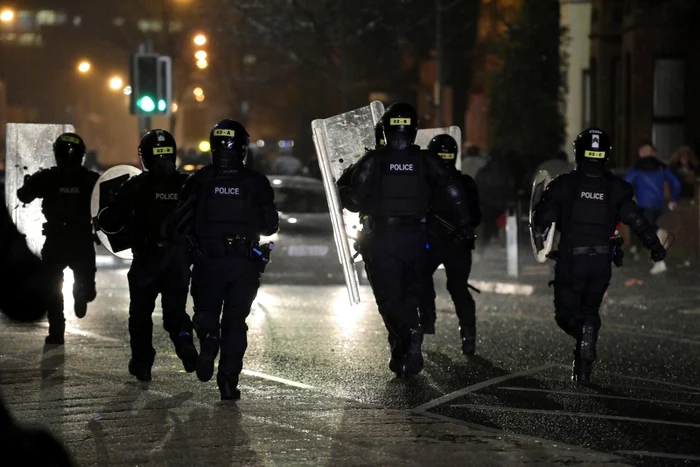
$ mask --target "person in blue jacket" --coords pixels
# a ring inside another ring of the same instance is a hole
[[[681,190],[681,182],[671,169],[657,158],[657,150],[651,141],[645,141],[638,148],[639,159],[626,173],[625,180],[634,187],[636,200],[639,206],[643,208],[644,218],[658,231],[658,226],[657,222],[662,213],[666,210],[667,206],[665,187],[665,183],[670,184],[671,199],[668,203],[668,209],[673,210],[677,205]],[[662,261],[655,264],[651,271],[653,273],[663,272],[667,270],[666,263]]]

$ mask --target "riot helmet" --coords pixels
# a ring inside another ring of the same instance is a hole
[[[210,144],[212,156],[212,164],[218,170],[228,170],[241,168],[247,155],[250,142],[250,137],[244,127],[239,123],[230,119],[224,119],[215,125],[210,134]]]
[[[458,154],[458,145],[454,138],[447,134],[441,134],[433,137],[428,145],[427,149],[436,153],[442,158],[445,163],[452,166],[456,166],[456,161]]]
[[[74,133],[62,133],[56,140],[53,145],[54,154],[57,167],[62,170],[74,170],[82,166],[84,156],[86,152],[86,147],[84,142],[80,136]]]
[[[386,142],[384,134],[383,126],[381,121],[379,121],[375,126],[375,140],[376,148],[378,148],[386,146]]]
[[[418,130],[418,119],[416,111],[411,105],[404,103],[393,103],[385,112],[381,119],[386,144],[389,149],[400,150],[404,150],[414,144]]]
[[[609,160],[612,148],[609,136],[602,130],[595,128],[589,128],[579,134],[573,144],[576,169],[592,175],[597,175],[602,174],[605,170],[605,166]]]
[[[177,148],[175,139],[169,132],[162,129],[155,129],[146,132],[142,138],[138,148],[138,152],[141,159],[142,165],[144,170],[162,174],[174,173],[176,170],[176,160]]]

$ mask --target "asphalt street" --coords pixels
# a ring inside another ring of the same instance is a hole
[[[70,294],[66,298],[68,329],[65,347],[45,347],[46,322],[33,325],[0,324],[0,389],[13,414],[24,423],[45,425],[66,443],[79,465],[562,465],[700,465],[700,288],[695,268],[671,264],[668,274],[651,277],[644,259],[617,270],[603,307],[603,322],[593,386],[579,387],[570,382],[573,341],[557,328],[552,318],[551,265],[540,266],[522,252],[519,278],[505,275],[505,249],[490,248],[476,260],[472,283],[484,291],[477,296],[478,356],[468,359],[460,354],[457,321],[441,280],[436,281],[439,289],[437,334],[425,338],[426,367],[422,375],[402,381],[389,372],[386,335],[369,288],[362,286],[362,305],[350,307],[343,285],[297,286],[293,277],[262,285],[248,322],[250,342],[241,383],[242,401],[222,404],[215,383],[202,383],[183,370],[160,324],[160,309],[154,314],[156,358],[151,384],[141,384],[128,374],[128,293],[125,268],[102,268],[98,273],[98,297],[82,321],[73,316]],[[71,274],[66,275],[65,290],[70,290]]]

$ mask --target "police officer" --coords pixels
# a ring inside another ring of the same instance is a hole
[[[139,381],[150,381],[152,367],[156,353],[152,343],[153,324],[152,319],[157,295],[161,295],[163,314],[163,324],[187,372],[195,372],[198,354],[193,341],[193,325],[185,310],[190,278],[190,263],[187,252],[183,245],[176,245],[162,237],[162,225],[177,207],[179,194],[188,176],[176,171],[176,142],[171,134],[165,130],[157,129],[147,132],[142,138],[138,148],[144,172],[126,181],[119,190],[114,201],[99,215],[99,226],[107,231],[115,232],[125,227],[130,236],[130,243],[134,258],[128,276],[130,294],[129,323],[130,344],[132,355],[128,369]]]
[[[633,200],[633,187],[613,174],[605,168],[612,149],[608,135],[599,129],[592,128],[584,131],[574,140],[575,170],[554,179],[547,187],[539,204],[534,207],[534,229],[544,236],[555,221],[561,234],[555,266],[554,291],[555,319],[559,327],[576,340],[574,355],[573,380],[582,383],[588,382],[597,353],[596,347],[601,324],[599,309],[611,278],[611,263],[613,252],[610,245],[618,220],[628,225],[651,253],[651,258],[657,262],[664,259],[666,251],[659,241],[652,226],[645,220],[638,205]]]
[[[471,252],[474,248],[474,241],[458,243],[454,241],[452,233],[456,224],[447,199],[439,193],[434,199],[429,220],[429,248],[427,253],[426,272],[421,290],[420,311],[422,326],[425,334],[434,334],[436,317],[435,308],[435,294],[433,275],[440,264],[444,264],[447,282],[446,286],[454,303],[459,325],[463,353],[468,356],[475,353],[476,332],[475,313],[475,303],[468,289],[468,281],[472,263]],[[438,154],[449,167],[455,168],[458,151],[457,142],[447,133],[432,138],[427,149]],[[459,173],[459,179],[465,189],[472,221],[471,228],[475,229],[479,224],[481,217],[477,187],[473,179],[464,173]]]
[[[49,169],[44,169],[26,178],[23,186],[18,190],[17,195],[20,201],[27,203],[42,197],[42,211],[46,219],[43,232],[46,238],[42,251],[42,258],[51,272],[51,297],[48,308],[49,334],[45,340],[47,344],[60,345],[64,343],[65,322],[62,296],[63,270],[69,266],[74,274],[73,298],[76,317],[82,318],[86,315],[88,303],[96,298],[95,279],[96,269],[94,239],[91,221],[90,206],[91,195],[99,175],[84,168],[82,164],[86,149],[85,144],[81,137],[73,133],[64,133],[57,138],[53,146],[56,166]]]
[[[367,152],[354,166],[348,183],[338,185],[344,207],[351,211],[363,213],[363,259],[379,310],[388,331],[391,350],[390,369],[399,376],[418,374],[423,368],[421,349],[423,337],[418,314],[418,291],[423,279],[427,238],[426,225],[432,193],[439,189],[448,199],[454,215],[457,237],[474,237],[464,191],[454,169],[450,170],[435,153],[422,150],[414,144],[418,129],[417,113],[409,104],[397,103],[388,108],[381,120],[385,144]]]
[[[251,139],[241,123],[226,119],[216,124],[209,135],[213,162],[191,176],[183,189],[180,210],[177,214],[178,219],[192,219],[182,223],[177,232],[186,234],[190,225],[189,236],[193,243],[196,256],[193,269],[192,292],[195,310],[194,323],[201,346],[196,375],[203,382],[209,381],[213,377],[215,359],[221,348],[217,378],[222,400],[240,398],[240,392],[237,387],[247,343],[247,317],[258,290],[262,268],[259,245],[259,235],[270,236],[278,230],[279,217],[274,204],[274,194],[267,177],[243,165]]]

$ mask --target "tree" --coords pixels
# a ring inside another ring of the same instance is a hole
[[[564,33],[560,25],[559,0],[524,1],[518,20],[509,26],[502,48],[504,63],[502,70],[494,76],[490,93],[490,142],[492,147],[500,149],[504,153],[518,153],[518,161],[508,161],[520,165],[519,169],[532,170],[541,162],[554,156],[563,146],[565,135],[565,123],[561,108],[565,83],[565,59],[561,54],[561,43]]]

